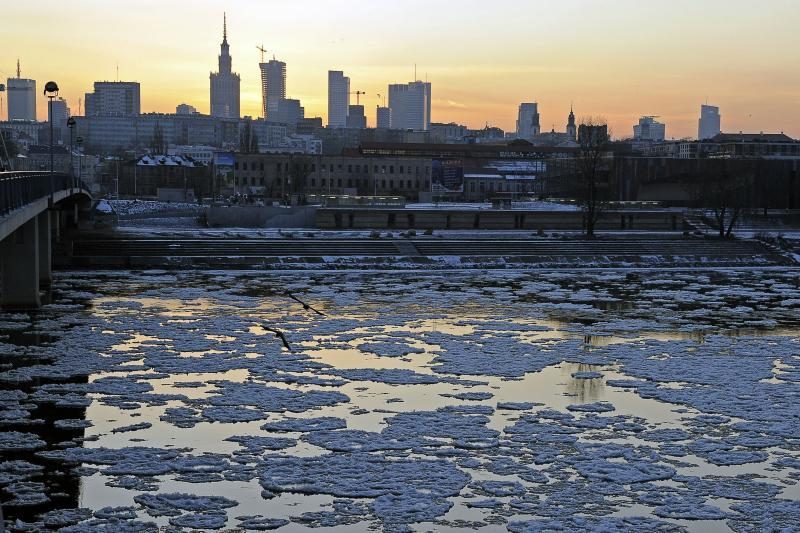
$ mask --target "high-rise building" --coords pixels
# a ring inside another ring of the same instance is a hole
[[[223,26],[223,40],[220,47],[220,54],[218,60],[218,72],[210,74],[210,113],[212,117],[240,119],[240,78],[239,74],[232,72],[232,60],[227,39],[227,31],[226,16],[224,13]]]
[[[640,118],[639,124],[634,126],[634,139],[638,141],[650,141],[659,142],[664,141],[666,136],[665,129],[665,124],[658,122],[654,116],[645,116]]]
[[[352,129],[366,129],[367,125],[367,121],[363,105],[349,105],[346,126],[346,127]]]
[[[699,126],[698,139],[703,140],[710,139],[721,133],[721,117],[719,111],[719,107],[707,105],[701,105],[701,115],[699,121]]]
[[[540,117],[538,111],[538,103],[521,103],[519,106],[517,124],[517,137],[521,139],[530,140],[540,133]]]
[[[342,71],[328,71],[328,128],[342,128],[347,127],[348,109],[350,101],[350,78],[345,76]]]
[[[389,96],[390,120],[391,128],[396,129],[423,131],[429,130],[431,119],[431,83],[419,81],[403,84],[395,84],[389,85]]]
[[[8,120],[19,120],[36,121],[36,81],[31,79],[26,79],[21,77],[20,65],[18,59],[17,66],[16,78],[8,78],[6,89],[8,95],[7,100],[8,116]]]
[[[302,106],[300,101],[296,99],[284,99],[279,100],[275,110],[270,116],[270,121],[279,123],[295,125],[304,118],[304,109]]]
[[[85,94],[85,116],[137,116],[141,113],[140,92],[140,84],[136,82],[104,82],[94,82],[94,92]]]
[[[275,120],[274,114],[278,112],[280,102],[286,98],[286,63],[277,60],[273,59],[266,63],[260,63],[262,91],[262,109],[263,117],[268,120]]]
[[[62,98],[56,98],[48,106],[48,122],[53,121],[56,126],[58,126],[66,122],[70,115],[70,110],[66,101]]]
[[[577,137],[577,129],[575,120],[575,116],[571,105],[570,112],[568,116],[568,120],[566,129],[566,133],[569,138],[574,141]]]
[[[377,106],[376,111],[376,128],[381,129],[387,129],[391,128],[391,111],[389,107],[385,107]]]

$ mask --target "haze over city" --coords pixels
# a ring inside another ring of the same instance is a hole
[[[772,131],[800,137],[800,70],[797,66],[799,4],[794,0],[769,0],[758,3],[735,0],[674,1],[656,10],[647,2],[624,0],[608,3],[583,0],[521,2],[509,0],[448,2],[441,0],[400,2],[310,1],[142,2],[116,3],[112,11],[104,1],[46,2],[7,4],[0,44],[4,52],[0,65],[0,79],[14,76],[18,56],[24,77],[40,80],[56,79],[74,114],[95,80],[139,81],[142,88],[142,112],[173,112],[177,103],[189,103],[205,114],[209,111],[208,73],[216,70],[223,12],[227,12],[233,70],[241,75],[241,115],[262,116],[258,44],[287,65],[287,96],[301,100],[308,116],[320,116],[327,123],[327,71],[344,70],[351,80],[351,91],[362,91],[370,126],[374,126],[374,109],[389,83],[404,83],[416,77],[433,83],[432,119],[437,122],[455,122],[478,128],[487,124],[513,131],[519,102],[537,101],[543,131],[562,130],[572,102],[578,116],[605,116],[615,137],[629,136],[639,116],[656,115],[666,124],[668,138],[696,137],[698,109],[707,100],[722,109],[724,131]],[[37,117],[46,120],[48,110],[40,90]]]

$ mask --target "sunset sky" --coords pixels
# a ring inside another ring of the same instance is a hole
[[[48,78],[57,81],[74,114],[94,80],[115,80],[117,64],[121,80],[142,82],[142,111],[174,112],[175,106],[185,101],[204,113],[209,111],[209,72],[216,70],[222,31],[222,13],[226,11],[234,70],[242,76],[242,114],[255,116],[260,114],[259,44],[287,64],[288,96],[302,100],[307,116],[322,116],[327,124],[327,70],[343,70],[351,77],[351,90],[364,90],[369,123],[374,126],[374,108],[389,83],[412,81],[415,62],[419,78],[433,82],[433,120],[482,127],[487,123],[512,131],[519,102],[539,102],[542,129],[563,131],[571,101],[577,116],[601,116],[608,120],[616,137],[628,137],[640,115],[659,115],[667,125],[667,137],[696,136],[700,103],[720,105],[724,131],[781,131],[800,139],[800,0],[674,0],[659,3],[640,0],[421,0],[389,1],[315,0],[143,1],[75,0],[34,0],[4,4],[0,32],[0,78],[13,77],[18,56],[22,65],[22,75],[37,80],[39,118],[47,118],[42,89]]]

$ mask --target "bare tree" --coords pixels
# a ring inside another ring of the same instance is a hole
[[[587,238],[594,238],[596,225],[605,208],[605,195],[600,192],[601,178],[607,175],[604,165],[604,159],[609,149],[610,139],[607,125],[603,119],[587,118],[581,121],[578,132],[579,153],[576,159],[576,175],[578,182],[578,198],[584,213],[585,221],[585,234]]]
[[[699,179],[695,189],[696,200],[699,206],[710,210],[713,214],[712,224],[718,230],[720,238],[731,238],[733,230],[747,204],[748,176],[744,173],[729,172],[725,165],[706,174]]]

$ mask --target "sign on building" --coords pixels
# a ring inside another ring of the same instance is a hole
[[[463,162],[460,160],[433,160],[431,174],[431,192],[438,195],[450,193],[463,193],[464,189],[464,173]]]
[[[235,158],[233,152],[214,152],[214,179],[217,190],[221,190],[223,188],[234,186],[234,168]]]

